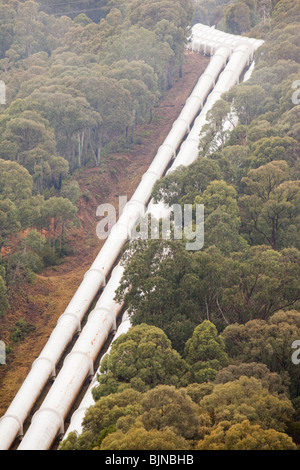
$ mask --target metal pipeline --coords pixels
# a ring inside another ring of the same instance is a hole
[[[9,449],[16,437],[22,433],[23,424],[44,387],[51,376],[55,375],[55,366],[76,332],[78,332],[83,318],[111,270],[123,246],[130,237],[131,232],[149,201],[154,184],[164,174],[169,163],[175,156],[183,139],[189,131],[197,114],[202,109],[201,115],[206,114],[207,104],[214,101],[209,97],[203,108],[203,104],[209,93],[214,87],[217,79],[228,59],[232,54],[232,40],[229,47],[225,42],[220,45],[222,35],[218,34],[218,39],[210,50],[215,52],[205,72],[200,78],[170,132],[144,176],[131,199],[127,204],[117,223],[102,248],[65,311],[61,316],[48,341],[37,360],[33,363],[32,368],[12,403],[0,421],[0,450]],[[116,287],[120,281],[121,271],[118,266],[111,277],[77,342],[70,355],[66,359],[64,365],[51,388],[42,406],[35,415],[19,449],[31,448],[29,449],[48,448],[57,434],[62,431],[62,424],[74,398],[87,376],[92,373],[93,361],[96,353],[106,340],[106,336],[114,326],[116,316],[122,308],[113,301],[112,286]],[[97,338],[92,349],[88,343],[96,330]],[[231,69],[231,79],[236,82],[235,69]],[[88,334],[88,330],[98,316],[97,323]],[[72,383],[72,395],[65,384]],[[59,388],[61,390],[58,403],[56,392]],[[204,45],[209,44],[209,37],[203,40]],[[214,96],[223,92],[216,89]],[[210,35],[217,31],[210,28]],[[99,331],[99,318],[102,326]],[[110,292],[107,298],[105,292]]]

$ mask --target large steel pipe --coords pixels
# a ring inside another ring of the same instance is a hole
[[[23,424],[48,380],[55,372],[55,367],[74,335],[80,329],[80,325],[83,318],[111,270],[122,248],[130,236],[131,231],[142,213],[146,204],[150,197],[154,183],[163,175],[170,161],[174,157],[181,142],[206,98],[207,94],[213,86],[230,53],[227,48],[223,47],[219,54],[211,61],[208,67],[209,73],[200,78],[191,96],[198,98],[187,102],[173,128],[163,144],[124,211],[80,285],[65,311],[60,318],[48,341],[7,411],[0,421],[0,450],[9,449],[17,435],[22,433]]]
[[[84,356],[78,355],[71,360],[66,361],[57,378],[40,409],[36,414],[19,448],[20,450],[29,449],[46,449],[50,447],[57,434],[61,431],[61,421],[64,420],[71,405],[70,400],[71,395],[75,399],[81,386],[86,378],[89,363],[84,363]],[[131,231],[138,219],[142,214],[144,207],[140,204],[141,199],[150,199],[154,182],[162,176],[170,159],[170,151],[175,157],[175,148],[169,144],[168,136],[164,144],[160,147],[156,156],[148,170],[144,175],[140,184],[122,213],[117,224],[112,231],[111,239],[114,244],[113,249],[119,253],[121,247],[129,236]],[[100,316],[97,323],[93,322],[94,313],[100,310],[97,303],[95,310],[89,316],[88,321],[74,347],[72,352],[85,350],[81,345],[84,341],[94,352],[94,356],[104,344],[100,343],[95,349],[94,334],[103,331],[103,320]],[[112,283],[112,278],[102,294],[98,303],[109,310],[114,294],[110,287]],[[120,265],[118,265],[118,271],[115,267],[113,278],[115,290],[121,281],[122,271]],[[180,116],[173,126],[172,132],[176,126],[177,122],[181,124],[186,122]],[[75,381],[71,378],[74,370],[80,370]],[[68,401],[64,400],[65,389],[62,384],[68,389]],[[118,227],[123,228],[123,233],[119,232]],[[55,403],[59,403],[59,411],[56,407]]]
[[[131,199],[125,208],[116,226],[125,227],[125,235],[129,237],[134,224],[142,214],[143,207],[139,206],[142,198],[150,198],[154,182],[163,174],[170,159],[170,149],[174,155],[174,148],[167,142],[174,141],[174,136],[170,141],[170,135],[179,123],[182,129],[187,120],[186,115],[188,115],[190,123],[196,113],[195,105],[191,106],[189,102],[186,108],[175,122],[171,131],[164,143],[159,149],[156,156]],[[47,415],[53,414],[53,403],[57,402],[62,403],[64,399],[59,396],[60,386],[56,386],[58,379],[63,380],[60,375],[65,374],[66,378],[72,374],[72,367],[75,367],[74,362],[63,367],[55,383],[52,387],[49,393],[50,399],[47,398],[41,408],[47,410],[42,413],[38,412],[19,448],[20,450],[25,449],[36,448],[40,449],[42,445],[51,446],[50,439],[54,440],[56,435],[61,428],[59,426],[60,420],[57,420],[57,410],[55,409],[55,418],[51,420],[51,424],[52,434],[49,430],[49,426],[45,426],[45,420]],[[200,91],[208,93],[214,84],[215,78],[212,73],[214,65],[214,61],[212,59],[202,81],[199,81],[191,96],[199,95]],[[222,46],[215,60],[217,68],[217,70],[221,71],[230,53],[228,48]],[[93,326],[90,335],[87,333],[93,311],[89,317],[88,322],[74,348],[76,349],[82,340],[83,334],[87,339],[88,343],[93,344],[92,336],[94,331],[99,331]],[[67,387],[75,400],[78,390],[78,380]],[[60,408],[60,416],[64,419],[69,408],[69,403]],[[83,382],[86,378],[85,371],[80,375],[79,382]],[[104,301],[103,296],[107,289],[106,287],[100,299],[102,305]],[[45,436],[41,437],[41,431],[45,428]],[[102,325],[101,318],[98,327],[101,331]],[[82,358],[79,356],[77,360],[81,362]],[[201,84],[205,84],[206,88],[202,88]],[[79,363],[76,368],[82,367]],[[186,130],[181,138],[185,136]],[[65,382],[70,383],[67,378]],[[176,138],[180,139],[177,133]],[[36,432],[38,428],[40,432]],[[31,447],[35,445],[39,447]]]
[[[239,46],[233,54],[229,62],[224,71],[221,75],[212,93],[208,99],[206,104],[202,110],[198,119],[202,116],[202,127],[206,122],[206,115],[208,111],[219,98],[223,91],[230,89],[234,84],[238,82],[241,74],[252,56],[252,48],[244,44]],[[97,384],[97,374],[96,374],[87,392],[78,408],[72,417],[70,426],[65,434],[64,438],[66,438],[70,432],[75,431],[78,433],[82,432],[82,421],[88,408],[94,404],[94,401],[92,395],[92,388]],[[148,207],[147,213],[151,214],[155,208],[151,202]],[[195,142],[198,148],[199,137],[198,129],[195,138]],[[125,327],[126,331],[130,328],[129,318]],[[172,171],[176,164],[176,159],[175,161],[169,171]],[[124,331],[122,323],[121,325],[119,334]],[[188,164],[188,157],[183,164]],[[192,133],[191,131],[188,138],[188,141]],[[119,336],[116,334],[115,339]],[[111,348],[107,352],[108,354]]]
[[[207,111],[203,108],[201,114],[206,116],[206,112],[210,109],[215,101],[219,98],[222,93],[222,90],[230,89],[234,84],[238,82],[240,74],[241,74],[247,64],[248,64],[253,52],[250,47],[246,46],[247,47],[241,47],[236,52],[233,59],[229,64],[224,75],[222,74],[216,87],[215,88],[215,94],[213,91],[214,98],[210,100],[209,98],[207,106]],[[94,404],[94,400],[92,394],[92,390],[97,383],[97,376],[100,372],[100,366],[90,386],[78,408],[74,413],[71,419],[71,423],[66,432],[64,438],[68,436],[70,432],[82,433],[82,422],[88,408]],[[120,334],[125,333],[131,328],[130,319],[125,315],[125,319],[121,324],[113,341],[118,338]],[[154,207],[151,201],[148,207],[147,214],[152,213]],[[113,342],[112,342],[106,354],[109,354]],[[171,168],[171,171],[175,166],[176,159]],[[192,96],[188,99],[192,100]],[[242,53],[242,60],[238,60],[241,58]]]
[[[81,402],[79,406],[76,410],[72,415],[69,427],[67,429],[63,438],[64,439],[72,432],[81,433],[83,429],[82,424],[85,414],[89,407],[95,404],[95,402],[92,393],[93,388],[97,385],[99,385],[98,378],[99,373],[100,375],[100,367],[103,359],[106,355],[110,353],[111,348],[116,339],[118,339],[122,334],[126,334],[131,327],[130,317],[126,311],[122,318],[122,322],[121,322],[113,339],[108,349],[101,359],[101,363],[92,380],[90,385]]]
[[[119,264],[112,272],[110,279],[94,309],[90,314],[87,322],[69,355],[67,356],[59,373],[55,381],[38,411],[34,415],[30,426],[25,435],[18,449],[21,450],[45,450],[50,448],[56,436],[64,431],[64,422],[68,413],[84,382],[88,376],[94,375],[93,366],[98,354],[105,343],[111,331],[116,329],[116,319],[124,304],[117,303],[114,299],[115,291],[119,284],[123,273],[124,268]]]
[[[80,330],[80,323],[110,271],[116,260],[123,246],[130,237],[131,231],[142,214],[151,195],[153,185],[164,173],[170,161],[176,154],[182,140],[189,130],[193,120],[203,105],[209,91],[213,87],[220,72],[231,53],[233,45],[237,43],[232,39],[226,44],[218,33],[218,41],[207,38],[203,40],[205,47],[209,46],[210,53],[216,53],[209,64],[210,70],[203,74],[173,127],[169,135],[159,150],[156,156],[118,221],[65,311],[61,317],[47,344],[34,364],[23,385],[9,408],[0,423],[0,449],[9,448],[17,434],[22,432],[23,423],[50,376],[55,373],[55,366],[76,331]],[[81,339],[76,347],[81,344],[81,349],[76,350],[65,362],[67,370],[67,374],[60,374],[55,383],[52,394],[48,394],[42,407],[36,415],[30,427],[30,432],[21,445],[25,448],[28,443],[34,441],[33,436],[38,439],[38,449],[48,444],[62,428],[62,421],[74,398],[74,389],[70,396],[70,389],[66,388],[64,397],[57,402],[57,396],[58,384],[65,386],[70,379],[77,391],[87,374],[91,373],[93,363],[89,359]],[[75,367],[81,371],[73,378],[71,369]],[[95,320],[96,314],[91,316],[91,321]],[[216,31],[210,30],[211,38]],[[42,430],[40,438],[38,430]]]
[[[264,40],[259,40],[255,38],[250,38],[239,35],[236,35],[217,30],[213,27],[201,24],[195,24],[192,29],[190,39],[187,48],[194,51],[203,53],[209,55],[214,52],[214,50],[218,44],[222,44],[230,47],[232,51],[236,48],[241,41],[245,41],[249,45],[255,46],[256,48],[263,44]]]
[[[253,57],[254,50],[260,45],[260,41],[255,44],[244,41],[241,41],[232,54],[225,68],[221,74],[217,83],[213,90],[210,94],[202,110],[202,111],[196,119],[192,128],[187,138],[183,144],[172,166],[169,170],[168,173],[174,170],[180,166],[186,166],[192,163],[198,158],[199,150],[199,144],[200,134],[204,126],[208,123],[207,114],[212,108],[215,103],[219,100],[222,94],[230,90],[234,85],[238,83],[241,75],[245,68],[250,64]]]

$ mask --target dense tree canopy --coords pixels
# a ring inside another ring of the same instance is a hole
[[[101,374],[99,378],[100,385],[93,390],[93,394],[96,399],[102,396],[131,387],[140,391],[145,391],[158,385],[163,383],[169,385],[178,384],[182,376],[187,372],[187,368],[184,362],[178,353],[172,349],[170,341],[162,330],[146,324],[141,324],[131,329],[127,335],[121,335],[112,346],[111,353],[104,358],[101,367]],[[120,356],[124,359],[120,361]]]
[[[272,429],[273,430],[264,430],[258,425],[251,425],[249,421],[245,419],[242,423],[234,424],[225,421],[219,424],[211,433],[198,443],[196,449],[199,450],[278,450],[296,450],[296,446],[290,437],[285,434]]]
[[[6,105],[0,108],[0,248],[12,245],[12,237],[27,229],[47,230],[47,244],[35,254],[39,257],[39,266],[53,264],[66,250],[66,229],[72,224],[79,224],[76,205],[80,196],[74,173],[78,168],[96,166],[103,168],[103,158],[108,152],[127,148],[134,143],[136,126],[152,120],[152,109],[181,70],[186,34],[193,12],[192,3],[182,0],[158,2],[154,1],[83,0],[78,2],[67,1],[62,4],[48,0],[0,0],[1,15],[0,36],[0,63],[1,79],[6,85]],[[12,260],[6,255],[4,281],[21,280],[26,263],[15,263],[15,256],[23,250],[19,242],[12,251]],[[6,310],[7,303],[3,304],[2,310]]]
[[[89,408],[83,421],[83,432],[80,436],[73,432],[60,445],[61,450],[84,450],[88,449],[109,450],[113,449],[132,450],[150,450],[155,448],[160,450],[185,449],[275,449],[297,449],[291,438],[284,432],[294,412],[292,405],[286,394],[286,389],[280,386],[279,376],[269,372],[266,366],[253,364],[249,366],[245,364],[239,367],[232,367],[233,376],[226,378],[222,384],[212,382],[200,384],[191,383],[183,388],[167,385],[157,385],[147,391],[137,391],[130,387],[99,397],[94,405]],[[245,376],[243,372],[248,373],[249,377]]]
[[[266,319],[275,312],[283,308],[290,308],[300,302],[299,275],[300,263],[299,252],[295,247],[278,252],[264,245],[250,247],[244,250],[225,255],[215,246],[193,253],[187,252],[182,243],[151,241],[146,245],[142,242],[139,249],[125,270],[117,298],[125,300],[134,325],[145,321],[164,329],[178,351],[182,351],[183,345],[191,335],[194,327],[205,318],[223,326],[234,322],[244,323],[253,318]]]
[[[229,356],[242,362],[253,362],[263,363],[273,372],[277,372],[284,378],[288,376],[290,383],[290,389],[293,397],[298,397],[300,390],[300,371],[298,366],[294,364],[291,359],[292,351],[291,346],[294,340],[299,337],[299,321],[300,315],[298,311],[279,311],[270,317],[269,321],[261,320],[252,320],[243,325],[234,324],[229,326],[224,330],[223,335],[226,346],[226,350]]]
[[[194,376],[194,382],[201,382],[214,379],[218,370],[219,370],[226,366],[228,361],[223,340],[218,334],[216,327],[211,323],[206,320],[194,329],[193,335],[186,343],[184,352],[186,360],[192,367],[192,373]]]
[[[8,91],[8,110],[1,115],[3,132],[1,138],[6,147],[6,158],[19,161],[33,174],[37,165],[46,165],[56,152],[69,162],[71,170],[92,163],[100,165],[102,147],[108,144],[112,138],[121,138],[124,144],[133,137],[135,126],[141,120],[151,117],[151,109],[163,91],[172,84],[173,79],[181,70],[186,33],[193,11],[190,2],[176,0],[176,9],[173,1],[157,2],[153,0],[128,2],[102,1],[96,8],[92,0],[77,2],[81,8],[77,13],[91,12],[91,18],[81,14],[74,22],[51,2],[17,2],[2,0],[8,22],[5,38],[3,29],[3,51],[0,62],[0,66],[4,73],[4,81],[10,84]],[[64,13],[72,18],[73,4],[66,2]],[[93,20],[98,17],[97,9],[102,19],[100,23]],[[128,63],[127,70],[123,69],[124,60]],[[34,117],[28,114],[28,110],[36,112]],[[137,82],[126,81],[132,79],[135,74]],[[21,73],[16,74],[18,66]],[[51,179],[45,182],[51,185]]]

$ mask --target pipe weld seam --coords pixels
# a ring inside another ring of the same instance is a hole
[[[23,424],[21,420],[18,416],[11,414],[5,414],[0,418],[0,422],[4,421],[6,419],[14,419],[18,424],[19,428],[18,432],[18,436],[23,435]]]
[[[106,339],[111,331],[116,331],[116,318],[115,316],[109,308],[105,307],[97,307],[90,313],[88,322],[89,320],[93,321],[94,319],[97,315],[101,316],[101,313],[104,313],[109,315],[109,316],[112,320],[112,325],[109,332],[106,333]]]
[[[185,124],[186,128],[187,131],[190,132],[190,124],[186,119],[182,118],[178,118],[176,122],[183,122]]]
[[[151,170],[150,170],[146,172],[145,172],[142,177],[142,179],[146,178],[148,175],[152,175],[156,177],[155,178],[159,179],[160,177],[160,175],[158,173]]]
[[[80,407],[76,409],[72,415],[70,422],[71,425],[72,423],[76,417],[77,414],[81,413],[86,411],[89,407],[85,406],[81,407]]]
[[[34,421],[38,416],[38,415],[43,413],[44,412],[49,413],[53,413],[57,418],[58,416],[60,423],[60,427],[59,432],[61,435],[64,431],[64,420],[62,416],[58,411],[53,408],[47,407],[43,408],[40,408],[33,416],[32,420],[32,424]]]
[[[222,76],[224,76],[224,75],[229,73],[233,76],[234,76],[236,80],[239,80],[239,76],[237,72],[233,70],[229,69],[225,69],[222,73]],[[219,86],[221,85],[217,86],[219,85],[217,83],[215,90],[213,91],[218,91]]]
[[[208,77],[214,81],[215,81],[216,77],[216,74],[214,74],[209,72],[205,72],[201,75],[201,79],[203,77]]]
[[[184,148],[189,142],[193,142],[197,144],[197,145],[199,144],[199,140],[195,138],[189,138],[191,139],[187,139],[185,142],[183,147],[181,148]]]
[[[105,275],[103,271],[103,269],[97,268],[93,267],[95,268],[90,268],[84,275],[84,279],[89,273],[93,272],[97,272],[96,273],[100,274],[101,279],[104,286],[106,284],[106,280]]]
[[[145,215],[145,204],[142,202],[136,199],[132,199],[130,200],[129,200],[125,207],[126,209],[126,206],[130,206],[133,205],[133,206],[138,208],[140,215],[143,216]]]
[[[84,357],[88,360],[89,364],[89,375],[94,375],[94,367],[93,362],[91,358],[86,352],[78,350],[76,350],[71,352],[66,356],[65,361],[66,363],[67,359],[68,359],[75,355],[80,355]]]
[[[70,317],[75,318],[77,325],[77,332],[81,331],[81,322],[77,315],[71,312],[65,312],[58,318],[57,325],[59,325],[65,316],[66,317]]]
[[[163,147],[167,147],[171,149],[174,157],[176,156],[176,150],[174,146],[170,144],[165,143],[161,145],[159,149],[159,150],[163,148]],[[178,120],[176,120],[173,125],[174,126],[177,121]]]
[[[109,308],[105,307],[99,307],[95,308],[91,313],[90,312],[89,319],[93,318],[97,314],[101,312],[106,313],[108,313],[110,315],[112,314],[111,310]]]
[[[204,97],[200,95],[195,92],[196,93],[191,94],[188,98],[186,102],[187,104],[191,103],[189,102],[195,100],[200,101],[200,102],[202,106]]]
[[[55,364],[54,363],[50,358],[41,356],[41,357],[36,358],[32,364],[31,369],[37,364],[37,362],[41,361],[45,361],[49,363],[50,363],[52,370],[52,376],[53,378],[56,374]]]

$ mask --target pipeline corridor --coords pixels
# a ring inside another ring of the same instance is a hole
[[[96,380],[97,372],[94,371],[94,363],[110,333],[116,330],[116,321],[124,306],[114,301],[114,294],[119,285],[124,269],[120,263],[116,264],[121,250],[131,237],[131,233],[140,218],[151,211],[151,195],[154,184],[168,172],[174,171],[180,165],[188,165],[197,159],[200,131],[207,122],[207,113],[222,94],[238,83],[244,70],[251,65],[255,51],[264,41],[228,34],[204,25],[198,24],[193,27],[187,48],[196,52],[211,56],[211,60],[205,71],[200,77],[166,139],[159,148],[155,157],[133,195],[126,205],[118,220],[90,268],[87,272],[65,311],[60,317],[47,342],[5,414],[0,420],[0,450],[9,450],[17,437],[22,438],[18,450],[49,450],[57,437],[66,437],[70,431],[81,432],[81,423],[86,409],[94,403],[91,392]],[[65,431],[64,424],[67,416],[88,377],[94,377],[81,403],[73,415],[69,428]],[[55,379],[40,407],[34,415],[27,431],[23,436],[23,425],[50,378]],[[70,353],[66,356],[61,369],[56,376],[56,367],[64,352],[77,333],[78,337]],[[113,340],[130,328],[130,320],[126,312]],[[81,332],[81,323],[102,286],[103,290],[84,327]]]

